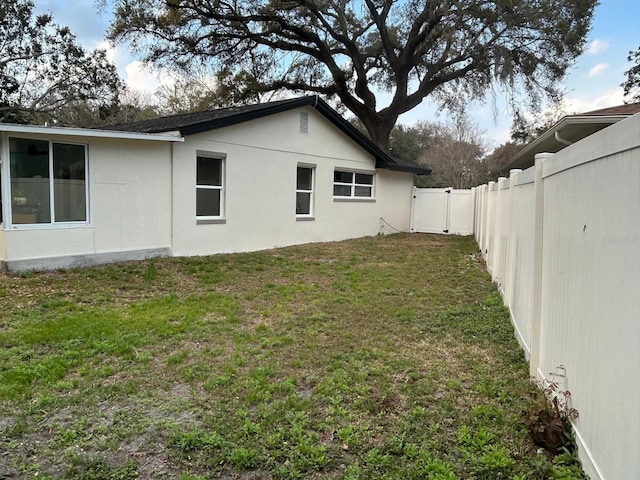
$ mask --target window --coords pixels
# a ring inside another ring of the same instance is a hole
[[[223,216],[223,205],[224,201],[223,192],[223,159],[219,158],[213,158],[202,156],[197,156],[196,203],[196,216],[204,218],[219,218]]]
[[[374,175],[372,174],[342,171],[334,171],[333,197],[360,198],[373,198],[373,191]]]
[[[313,212],[313,184],[314,168],[309,166],[298,166],[297,169],[296,196],[296,215],[303,216],[312,216]]]
[[[87,207],[87,184],[86,179],[87,163],[86,146],[82,145],[16,138],[10,138],[10,182],[11,220],[12,224],[44,224],[78,222],[86,222],[88,218]]]

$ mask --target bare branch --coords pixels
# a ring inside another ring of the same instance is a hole
[[[521,97],[535,103],[542,94],[553,94],[570,64],[583,49],[596,1],[560,2],[553,0],[534,0],[526,2],[494,2],[478,0],[249,0],[242,1],[230,0],[116,0],[116,17],[110,29],[111,40],[127,41],[149,61],[186,69],[203,62],[217,69],[236,72],[251,71],[249,64],[255,59],[270,67],[249,86],[259,90],[291,89],[334,94],[362,121],[372,139],[383,148],[387,148],[389,135],[399,115],[413,108],[426,98],[434,98],[452,108],[461,108],[471,100],[483,100],[496,84],[507,90],[513,99]],[[378,91],[393,93],[387,106],[378,106]],[[282,52],[297,60],[284,59],[285,65],[274,61]],[[275,71],[287,73],[283,78],[274,78]]]

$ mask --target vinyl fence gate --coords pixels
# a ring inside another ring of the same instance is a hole
[[[411,223],[410,232],[429,233],[472,235],[474,227],[475,201],[475,189],[464,190],[449,188],[420,188],[414,187],[412,196]]]

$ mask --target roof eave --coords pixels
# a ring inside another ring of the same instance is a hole
[[[171,127],[173,129],[178,128],[178,135],[188,136],[235,125],[302,107],[311,107],[315,109],[335,126],[354,141],[362,148],[374,157],[377,168],[387,169],[396,171],[426,175],[430,174],[430,169],[412,165],[400,164],[377,146],[366,136],[340,115],[317,95],[290,99],[271,105],[204,121],[195,121],[189,124]],[[169,126],[166,130],[161,130],[164,134],[175,133],[169,131]]]
[[[180,133],[186,136],[235,125],[301,107],[310,106],[314,108],[376,159],[376,168],[380,168],[404,172],[428,175],[432,171],[424,168],[398,164],[391,157],[387,155],[356,128],[347,121],[318,96],[305,96],[265,108],[204,122],[200,122],[180,127]]]
[[[592,125],[602,124],[607,126],[618,122],[629,117],[626,113],[621,115],[607,115],[603,116],[593,115],[574,115],[564,117],[535,140],[525,147],[517,154],[513,158],[504,168],[505,172],[515,168],[521,168],[526,158],[536,151],[541,144],[555,137],[556,133],[560,134],[563,129],[571,125],[587,124]]]
[[[325,102],[316,98],[313,104],[314,108],[324,115],[328,120],[350,137],[376,159],[376,168],[415,174],[422,175],[429,175],[432,171],[427,168],[417,166],[407,165],[397,163],[394,159],[384,152],[366,136],[334,110]],[[315,97],[305,97],[313,101]]]
[[[73,136],[97,138],[125,139],[132,140],[160,141],[171,142],[183,142],[184,138],[177,132],[169,132],[160,134],[156,134],[132,132],[122,132],[109,130],[91,129],[68,127],[42,126],[12,124],[0,123],[0,132],[49,135],[66,136]]]
[[[375,168],[386,169],[391,171],[395,171],[407,173],[412,173],[418,175],[430,175],[432,171],[431,169],[417,166],[405,165],[394,163],[377,163]]]
[[[262,109],[253,110],[248,112],[242,113],[208,121],[195,123],[191,125],[180,127],[180,133],[183,135],[192,135],[216,129],[227,127],[274,114],[279,113],[296,108],[313,104],[314,97],[301,97],[290,101],[275,105]]]

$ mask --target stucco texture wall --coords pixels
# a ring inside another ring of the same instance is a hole
[[[6,261],[86,255],[154,248],[170,248],[171,208],[171,148],[168,143],[159,142],[55,136],[54,141],[87,144],[88,165],[87,176],[89,184],[89,222],[71,225],[46,225],[7,227],[4,233]],[[39,135],[29,135],[28,138],[52,139]]]
[[[404,231],[409,230],[412,174],[375,169],[375,159],[311,107],[307,107],[187,137],[184,144],[174,144],[173,251],[175,255],[203,255],[215,253],[250,251],[310,242],[332,241],[391,232],[393,228]],[[218,155],[225,158],[224,187],[224,223],[198,224],[196,218],[196,158],[198,154]],[[374,200],[340,201],[333,199],[333,176],[335,168],[375,173]],[[313,218],[302,221],[296,218],[296,170],[299,163],[315,167]],[[300,111],[309,114],[308,133],[300,133]]]

